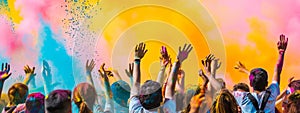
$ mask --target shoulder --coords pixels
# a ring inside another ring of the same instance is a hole
[[[14,108],[13,113],[24,113],[26,108],[25,109],[25,104],[24,103],[22,104],[17,105],[15,109]]]
[[[129,112],[132,113],[136,112],[143,111],[143,108],[138,97],[137,96],[133,96],[128,100],[130,101],[129,104]]]
[[[243,98],[244,100],[247,95],[248,93],[249,95],[249,92],[235,91],[233,91],[233,94],[236,99],[238,102],[243,100]]]
[[[278,82],[274,81],[273,81],[267,89],[267,90],[271,92],[271,96],[272,95],[277,97],[280,93],[279,85]]]
[[[173,108],[176,108],[176,102],[172,99],[166,99],[166,100],[163,106],[163,111],[167,113],[175,113],[176,111],[177,110]]]

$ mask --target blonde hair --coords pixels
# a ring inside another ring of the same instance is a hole
[[[28,94],[28,89],[27,85],[26,85],[22,83],[17,83],[13,84],[9,89],[8,92],[9,104],[12,105],[17,105],[21,103],[24,103]]]
[[[212,113],[238,113],[238,105],[234,97],[230,92],[230,91],[226,89],[223,89],[219,92],[221,93],[217,96],[215,101],[210,110],[211,112]]]
[[[287,110],[288,112],[286,113],[299,113],[300,111],[300,90],[296,90],[294,93],[290,94],[289,98],[288,96],[288,101],[289,101],[287,106]]]
[[[94,102],[95,104],[96,96],[96,92],[93,86],[88,83],[81,83],[77,85],[74,90],[73,95],[73,100],[79,109],[79,113],[92,113]]]

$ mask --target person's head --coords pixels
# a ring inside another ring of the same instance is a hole
[[[222,86],[222,88],[226,88],[226,84],[224,80],[222,78],[218,78],[216,79]]]
[[[250,92],[249,87],[246,83],[237,83],[239,84],[235,84],[233,87],[233,91],[239,91],[246,92]]]
[[[128,104],[128,100],[130,96],[130,88],[129,84],[122,80],[120,80],[115,82],[111,85],[111,89],[113,96],[114,101],[120,105],[124,107],[128,107],[127,102]]]
[[[260,68],[254,68],[256,69],[252,69],[249,76],[250,84],[251,88],[252,86],[254,90],[259,91],[264,91],[266,88],[268,84],[268,75],[266,71],[264,69]]]
[[[72,109],[71,111],[71,91],[69,90],[56,90],[52,91],[48,96],[46,96],[45,102],[45,106],[46,110],[45,108],[46,113],[71,113]]]
[[[238,113],[239,109],[238,111],[238,105],[234,97],[230,92],[230,91],[226,89],[222,89],[220,92],[220,93],[216,98],[216,99],[211,108],[211,113]]]
[[[300,90],[300,80],[296,80],[292,81],[291,83],[289,83],[288,87],[289,85],[289,90],[290,92],[288,93],[292,93],[297,90]]]
[[[21,103],[24,103],[28,94],[28,89],[27,85],[26,85],[22,83],[16,83],[14,84],[9,88],[8,93],[8,97],[11,105],[17,105]]]
[[[43,94],[39,93],[33,93],[27,96],[29,97],[26,98],[26,102],[25,103],[26,109],[25,113],[44,113],[45,111],[44,101],[45,97]]]
[[[88,83],[82,83],[78,84],[74,89],[73,94],[73,100],[75,104],[76,104],[79,109],[79,113],[91,113],[93,109],[93,105],[95,104],[96,96],[96,91],[94,87]]]
[[[140,93],[138,94],[140,94],[139,99],[142,105],[145,109],[150,110],[155,109],[159,107],[161,102],[163,101],[162,92],[160,83],[159,83],[151,80],[147,80],[141,87],[140,89]]]
[[[300,90],[296,90],[294,93],[290,94],[288,98],[287,113],[300,113]]]

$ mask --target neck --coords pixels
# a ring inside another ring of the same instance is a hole
[[[255,90],[252,92],[257,93],[258,93],[258,94],[262,92],[262,91]],[[265,91],[264,89],[263,91]]]

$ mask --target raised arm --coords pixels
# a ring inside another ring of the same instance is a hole
[[[200,77],[204,82],[201,86],[199,82],[198,85],[199,88],[200,86],[199,90],[200,88],[200,92],[194,96],[192,98],[189,105],[192,106],[189,108],[191,108],[189,112],[190,113],[198,113],[199,111],[199,109],[202,103],[205,99],[205,94],[207,86],[207,85],[209,81],[208,77],[204,74],[202,70],[200,70],[198,74],[199,74]]]
[[[134,96],[140,95],[139,94],[139,92],[138,94],[140,87],[140,80],[141,76],[140,71],[140,66],[141,60],[144,56],[147,51],[145,48],[147,46],[143,43],[141,43],[135,47],[135,56],[134,61],[133,76],[133,84],[131,90],[131,97]]]
[[[279,85],[280,83],[280,73],[281,75],[283,65],[285,52],[288,44],[288,38],[284,37],[286,36],[282,34],[281,36],[280,34],[280,39],[277,44],[278,49],[279,53],[279,58],[277,62],[277,64],[275,68],[273,77],[273,81],[276,81]]]
[[[190,43],[189,45],[185,44],[182,50],[180,46],[179,49],[179,51],[177,56],[177,60],[174,64],[172,68],[172,70],[169,76],[168,75],[166,90],[165,94],[165,98],[172,99],[173,99],[173,97],[175,93],[175,87],[178,76],[177,77],[178,71],[179,69],[184,60],[186,60],[193,47],[192,47]]]
[[[213,92],[215,92],[212,90],[216,90],[216,91],[221,89],[223,87],[221,83],[220,83],[215,79],[215,75],[216,71],[220,66],[222,64],[218,63],[218,59],[215,59],[214,55],[211,54],[207,56],[205,60],[202,60],[202,63],[204,67],[205,71],[208,76],[208,77],[210,84],[208,87],[208,91]],[[212,62],[214,62],[214,65],[212,65]],[[213,73],[214,75],[211,74]]]
[[[87,74],[86,78],[88,82],[94,86],[94,83],[92,79],[92,73],[91,75],[93,68],[94,70],[94,68],[96,64],[94,60],[92,59],[89,63],[89,60],[86,61],[86,76]]]
[[[176,92],[178,92],[182,94],[184,94],[185,88],[184,90],[185,82],[185,74],[184,70],[180,69],[179,68],[178,75],[178,79],[176,85]]]
[[[44,88],[45,94],[47,94],[51,92],[54,88],[54,86],[52,84],[52,78],[51,69],[47,61],[43,60],[42,75],[44,83]]]
[[[4,63],[2,63],[2,67],[0,73],[0,100],[1,98],[2,92],[4,83],[6,79],[10,77],[12,73],[9,73],[10,69],[10,64],[7,63],[6,62],[4,67]]]
[[[244,64],[239,61],[238,61],[234,68],[240,71],[240,72],[244,73],[248,75],[250,75],[250,71],[248,70]]]
[[[108,77],[108,76],[112,76],[110,71],[106,71],[105,68],[105,63],[103,63],[98,71],[100,76],[100,78],[102,78],[104,82],[105,91],[105,95],[106,101],[104,112],[109,112],[107,111],[113,112],[114,110],[112,109],[114,109],[113,105],[112,96],[113,96],[111,91],[110,84]],[[101,82],[101,79],[100,80]]]
[[[167,50],[165,46],[162,46],[161,50],[160,54],[161,53],[160,59],[160,63],[161,65],[160,70],[158,74],[157,81],[158,82],[162,85],[163,85],[163,83],[166,77],[165,76],[165,71],[167,66],[170,62],[171,59],[169,54],[168,54]]]
[[[281,93],[278,97],[277,95],[276,101],[277,101],[285,97],[286,95],[287,97],[287,92],[289,87],[287,86]],[[294,77],[290,77],[288,80],[288,84],[289,84],[293,81]]]
[[[219,59],[214,59],[213,61],[212,59],[211,66],[211,76],[209,78],[210,81],[214,81],[210,83],[212,84],[211,85],[218,91],[224,87],[226,86],[223,86],[223,84],[219,82],[215,79],[216,73],[216,72],[221,66],[221,61],[220,63]],[[217,83],[215,82],[217,81]]]
[[[23,82],[25,85],[28,85],[31,80],[33,80],[33,79],[36,75],[36,73],[34,73],[35,69],[35,67],[32,68],[32,69],[27,65],[23,67],[25,68],[24,69],[26,76]]]
[[[128,71],[126,68],[125,71],[126,75],[129,77],[130,81],[130,85],[132,88],[133,82],[133,73],[134,63],[129,63],[129,66]]]

